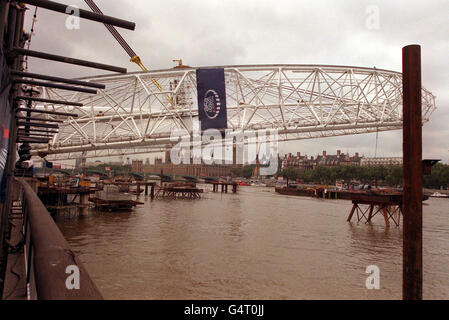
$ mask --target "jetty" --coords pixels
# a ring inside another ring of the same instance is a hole
[[[103,190],[95,192],[94,196],[90,197],[89,201],[93,202],[97,210],[108,211],[114,211],[123,210],[127,211],[139,204],[144,204],[143,202],[139,202],[132,199],[133,196],[131,194],[127,194],[121,193],[118,187],[114,185],[106,185]]]
[[[238,183],[236,182],[217,181],[215,181],[211,182],[211,183],[213,186],[213,192],[215,193],[219,191],[219,187],[221,186],[221,192],[224,193],[228,193],[228,186],[231,186],[232,188],[232,193],[237,193],[237,189]]]
[[[72,218],[78,216],[88,216],[89,203],[88,200],[90,195],[99,190],[95,188],[87,187],[60,186],[48,184],[49,185],[40,185],[37,190],[38,192],[38,196],[45,205],[47,209],[53,217]]]
[[[125,181],[114,180],[110,181],[103,181],[102,184],[103,186],[112,185],[118,186],[120,192],[124,192],[139,195],[143,192],[145,196],[151,195],[150,196],[151,199],[154,199],[155,195],[155,190],[156,182],[152,181]]]
[[[197,188],[195,183],[173,183],[168,185],[160,187],[156,194],[156,198],[163,199],[200,199],[202,194],[205,190]]]
[[[331,189],[326,186],[318,186],[316,187],[285,187],[275,188],[275,191],[280,194],[286,195],[303,196],[324,199],[330,199],[351,200],[353,205],[346,221],[350,222],[355,215],[358,222],[364,221],[366,223],[370,223],[377,214],[383,215],[386,226],[390,226],[390,220],[398,227],[400,224],[402,212],[403,194],[401,191],[393,190],[382,190],[378,189],[362,190],[345,190]],[[428,200],[429,196],[423,194],[422,201]]]

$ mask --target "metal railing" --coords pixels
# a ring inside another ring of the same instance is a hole
[[[21,199],[23,214],[24,252],[26,264],[26,277],[27,299],[32,300],[98,300],[103,299],[102,295],[77,256],[73,252],[49,213],[29,184],[24,179],[16,179],[21,188]]]

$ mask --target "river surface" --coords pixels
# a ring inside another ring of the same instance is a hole
[[[327,200],[281,195],[274,192],[274,188],[254,187],[240,187],[237,194],[211,193],[212,186],[204,186],[205,192],[200,200],[151,200],[143,195],[138,198],[146,203],[129,212],[91,212],[89,217],[57,222],[59,227],[74,251],[78,255],[106,299],[402,299],[402,227],[391,226],[387,228],[381,215],[375,216],[371,225],[356,222],[348,223],[346,219],[351,208],[351,202],[344,200]],[[430,198],[423,207],[424,284],[423,293],[425,299],[449,299],[449,199]],[[380,269],[380,290],[367,290],[366,285],[366,267],[374,264]]]

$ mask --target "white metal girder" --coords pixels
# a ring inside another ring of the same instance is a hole
[[[387,70],[344,66],[310,65],[250,65],[246,66],[224,66],[225,73],[228,128],[249,130],[276,129],[280,133],[278,142],[312,138],[400,129],[402,125],[402,73]],[[59,159],[77,152],[87,152],[87,158],[122,153],[127,148],[127,154],[162,151],[170,147],[169,136],[174,129],[185,129],[191,134],[198,117],[196,82],[196,68],[172,69],[83,78],[83,80],[106,84],[106,88],[95,95],[47,88],[42,90],[44,98],[84,103],[85,107],[76,107],[36,103],[33,108],[76,113],[78,118],[66,118],[60,126],[59,132],[49,144],[36,146],[36,151],[45,151]],[[435,96],[423,87],[423,123],[427,122],[435,108]],[[155,85],[153,79],[160,83],[160,89]]]

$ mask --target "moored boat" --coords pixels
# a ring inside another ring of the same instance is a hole
[[[448,194],[444,194],[437,192],[435,192],[429,195],[430,197],[441,198],[449,198],[449,195]]]

